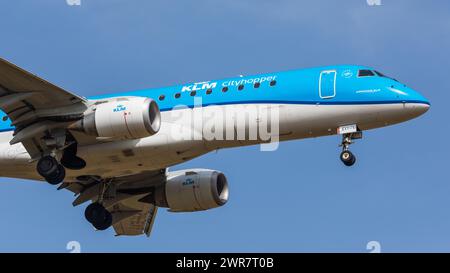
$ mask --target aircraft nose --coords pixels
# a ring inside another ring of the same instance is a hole
[[[429,100],[425,98],[422,94],[414,90],[403,85],[404,86],[391,86],[390,90],[395,93],[397,97],[403,104],[403,110],[402,116],[407,120],[415,118],[427,112],[430,108],[430,104]]]
[[[409,115],[413,118],[422,115],[428,111],[430,107],[430,103],[428,99],[426,99],[423,95],[416,91],[411,89],[410,88],[407,92],[407,96],[406,100],[405,107]]]
[[[399,100],[403,102],[404,108],[408,114],[414,117],[420,116],[429,110],[430,104],[429,100],[424,97],[421,93],[404,85],[402,86],[391,86],[390,90],[396,94]]]
[[[417,117],[424,114],[425,113],[429,110],[430,106],[429,102],[427,101],[423,101],[425,102],[406,103],[405,106],[406,109],[409,115],[410,115],[413,117]]]

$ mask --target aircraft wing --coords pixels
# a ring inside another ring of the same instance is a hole
[[[103,204],[113,216],[113,227],[117,236],[125,235],[132,236],[145,234],[149,237],[151,232],[158,208],[151,202],[151,198],[154,187],[166,182],[166,169],[153,171],[148,171],[137,174],[113,178],[110,181],[109,188],[106,192]],[[101,183],[95,180],[83,181],[85,182],[75,181],[68,181],[62,184],[58,189],[66,189],[75,193],[76,198],[72,205],[76,206],[89,201],[93,202],[97,202],[99,194],[101,191]],[[112,195],[109,190],[114,193]]]
[[[38,155],[42,152],[41,138],[46,130],[66,126],[65,122],[79,118],[86,108],[86,99],[73,94],[46,81],[0,58],[0,108],[8,117],[15,128],[14,137],[10,144],[22,142],[32,158]]]
[[[82,118],[84,113],[90,104],[86,99],[73,94],[46,81],[0,58],[0,108],[8,117],[14,130],[13,137],[9,144],[22,143],[32,159],[37,159],[47,151],[49,143],[58,142],[58,138],[49,139],[48,131],[57,136],[66,136],[65,131],[69,124]],[[100,194],[103,190],[104,180],[108,181],[108,193],[104,196],[103,204],[113,216],[113,227],[118,235],[136,235],[145,234],[149,235],[158,209],[152,202],[151,193],[156,185],[165,182],[166,176],[165,170],[155,170],[127,176],[108,178],[102,178],[102,181],[90,177],[85,181],[66,181],[60,185],[59,189],[65,188],[75,193],[76,197],[74,206],[81,204],[88,201],[97,202]]]

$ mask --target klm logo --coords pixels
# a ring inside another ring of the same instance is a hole
[[[211,82],[213,83],[207,82],[199,82],[201,83],[196,83],[189,85],[183,86],[182,88],[182,92],[199,91],[197,90],[211,89],[215,88],[217,86],[217,82]]]
[[[185,182],[182,183],[183,186],[192,185],[194,184],[194,180],[190,178],[187,178]]]
[[[122,105],[117,105],[113,110],[113,112],[118,112],[125,111],[127,109],[126,106]]]

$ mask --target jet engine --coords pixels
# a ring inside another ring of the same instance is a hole
[[[159,131],[161,124],[161,117],[159,108],[156,102],[150,98],[138,97],[123,97],[103,102],[99,101],[94,105],[91,112],[85,115],[83,119],[76,123],[71,129],[80,130],[89,135],[106,138],[116,138],[135,139],[147,137],[155,134]]]
[[[157,206],[169,208],[173,212],[189,212],[206,210],[222,206],[228,201],[229,191],[227,180],[224,174],[218,171],[202,169],[193,169],[174,172],[169,173],[167,180],[165,184],[155,189],[154,196],[154,202]]]

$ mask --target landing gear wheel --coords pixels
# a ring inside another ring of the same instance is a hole
[[[62,165],[58,164],[57,167],[56,171],[49,175],[44,177],[47,182],[53,185],[56,185],[62,182],[63,182],[66,172],[65,174],[65,169]]]
[[[36,168],[38,173],[43,177],[51,176],[53,174],[57,171],[59,165],[57,161],[54,157],[50,156],[45,156],[38,160],[37,166]]]
[[[112,217],[111,213],[107,210],[99,203],[92,203],[86,208],[85,213],[86,220],[90,222],[97,230],[105,230],[109,228],[112,224]]]
[[[100,221],[95,221],[92,223],[94,227],[98,230],[105,230],[112,226],[112,214],[105,210],[106,212],[103,219],[99,220]]]
[[[65,177],[65,170],[63,166],[59,164],[57,160],[54,157],[50,156],[44,156],[38,161],[36,169],[39,174],[49,183],[53,185],[60,184],[58,183],[64,182],[63,181]]]
[[[355,163],[356,162],[356,158],[353,153],[348,150],[344,150],[341,154],[340,157],[341,161],[347,166],[353,166]]]
[[[94,222],[95,218],[98,215],[104,210],[105,210],[103,206],[100,204],[96,202],[97,203],[92,203],[86,207],[85,212],[85,217],[87,221],[91,223]]]

